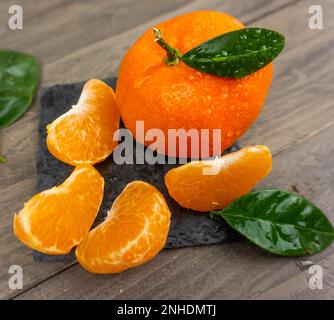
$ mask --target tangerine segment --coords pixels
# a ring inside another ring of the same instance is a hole
[[[170,224],[170,218],[171,214],[163,196],[156,188],[147,183],[139,181],[134,181],[129,183],[115,201],[105,221],[91,231],[78,246],[75,253],[80,264],[88,271],[101,274],[117,273],[142,264],[153,258],[163,247],[166,241]]]
[[[272,158],[269,148],[265,146],[249,146],[214,160],[198,161],[194,161],[168,171],[165,177],[165,181],[168,191],[171,196],[180,206],[198,211],[204,212],[223,208],[241,196],[247,193],[262,179],[270,173],[272,166]]]
[[[115,103],[115,95],[113,89],[100,80],[92,79],[87,82],[84,87],[78,102],[67,112],[58,118],[47,127],[47,145],[49,150],[55,157],[64,162],[72,165],[85,164],[94,164],[102,161],[111,154],[118,142],[114,140],[114,133],[119,127],[120,118],[118,110]]]
[[[116,90],[116,102],[126,128],[130,130],[137,140],[148,146],[152,144],[152,140],[146,134],[152,129],[161,129],[167,138],[170,130],[181,129],[189,130],[197,129],[199,133],[201,129],[208,130],[209,134],[208,141],[203,141],[200,149],[189,142],[180,147],[177,140],[174,148],[174,139],[168,141],[157,151],[173,156],[190,157],[192,148],[201,152],[201,157],[205,158],[220,153],[215,150],[215,142],[223,150],[231,146],[254,122],[261,110],[272,80],[272,63],[250,75],[240,79],[225,78],[201,72],[190,67],[181,61],[176,65],[170,66],[165,63],[166,52],[156,43],[152,29],[148,29],[143,35],[128,51],[121,62]],[[223,13],[211,11],[196,11],[181,15],[157,25],[168,44],[177,49],[183,54],[189,50],[212,38],[225,33],[243,28],[243,24],[235,18]],[[144,135],[135,131],[138,119],[144,121]],[[214,130],[218,133],[219,138],[214,134]]]
[[[31,248],[47,254],[66,254],[70,252],[72,248],[78,244],[88,232],[95,219],[103,197],[104,181],[102,177],[94,167],[87,165],[79,165],[72,173],[63,184],[35,195],[25,204],[23,209],[19,213],[14,216],[14,233],[19,240]]]

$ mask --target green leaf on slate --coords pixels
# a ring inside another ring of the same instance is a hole
[[[241,78],[253,73],[262,68],[274,60],[284,47],[284,36],[277,32],[272,30],[261,28],[246,28],[226,33],[207,41],[185,53],[181,58],[187,65],[203,72],[219,76],[231,78]]]
[[[39,63],[34,57],[25,53],[4,50],[0,50],[0,129],[8,126],[22,116],[29,107],[36,91],[39,82],[40,72]]]
[[[221,211],[213,211],[212,213],[223,217],[229,225],[258,246],[274,254],[286,256],[299,256],[313,254],[317,253],[329,246],[334,239],[334,229],[329,221],[320,209],[306,199],[299,195],[280,190],[270,189],[265,189],[252,192],[238,199]]]

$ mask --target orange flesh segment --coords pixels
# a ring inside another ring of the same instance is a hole
[[[14,216],[14,232],[17,238],[32,249],[48,254],[65,254],[70,252],[72,248],[78,244],[88,232],[97,215],[103,197],[104,181],[100,174],[91,165],[82,165],[75,168],[71,175],[59,186],[42,192],[34,196],[25,204],[23,209],[19,213]]]
[[[171,170],[165,175],[165,181],[168,191],[171,196],[180,206],[198,211],[204,212],[221,209],[225,207],[233,201],[247,193],[262,179],[270,173],[272,166],[272,159],[270,151],[266,146],[249,146],[214,160],[198,161],[194,161]]]
[[[142,264],[153,258],[162,249],[165,244],[170,224],[170,218],[171,214],[163,196],[156,188],[147,183],[139,181],[130,182],[115,201],[105,221],[91,231],[79,245],[76,250],[76,256],[80,264],[88,271],[102,274],[117,273]]]
[[[117,137],[113,135],[119,128],[120,117],[115,102],[115,95],[113,89],[100,80],[92,79],[86,83],[77,104],[73,106],[70,110],[58,118],[47,127],[47,145],[49,150],[55,157],[64,162],[72,165],[85,164],[94,164],[102,161],[109,156],[117,145]]]

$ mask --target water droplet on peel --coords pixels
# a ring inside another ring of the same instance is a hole
[[[196,74],[198,77],[199,78],[203,78],[203,73],[198,71],[197,70]]]
[[[230,128],[227,133],[227,137],[231,137],[235,134],[234,133]]]
[[[150,77],[151,76],[148,76],[144,77],[136,81],[135,80],[134,87],[136,89],[141,89],[143,86],[145,81],[146,82]]]
[[[205,96],[207,97],[203,97],[203,104],[206,108],[207,107],[211,106],[212,101],[212,97],[210,96]]]

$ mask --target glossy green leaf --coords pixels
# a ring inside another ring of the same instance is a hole
[[[219,76],[231,78],[241,78],[253,73],[262,68],[274,60],[284,47],[284,36],[277,32],[272,30],[260,28],[246,28],[223,34],[199,45],[186,53],[181,58],[187,65],[203,72]]]
[[[24,114],[25,111],[29,108],[39,82],[39,75],[40,73],[38,61],[32,56],[24,53],[2,50],[0,50],[0,128],[6,127],[15,121]]]
[[[299,256],[303,255],[314,254],[321,251],[331,244],[334,238],[334,229],[329,221],[320,209],[306,199],[299,195],[280,190],[273,190],[260,190],[252,192],[240,198],[221,211],[215,211],[211,213],[220,215],[225,219],[228,224],[258,246],[274,254],[288,256]]]

